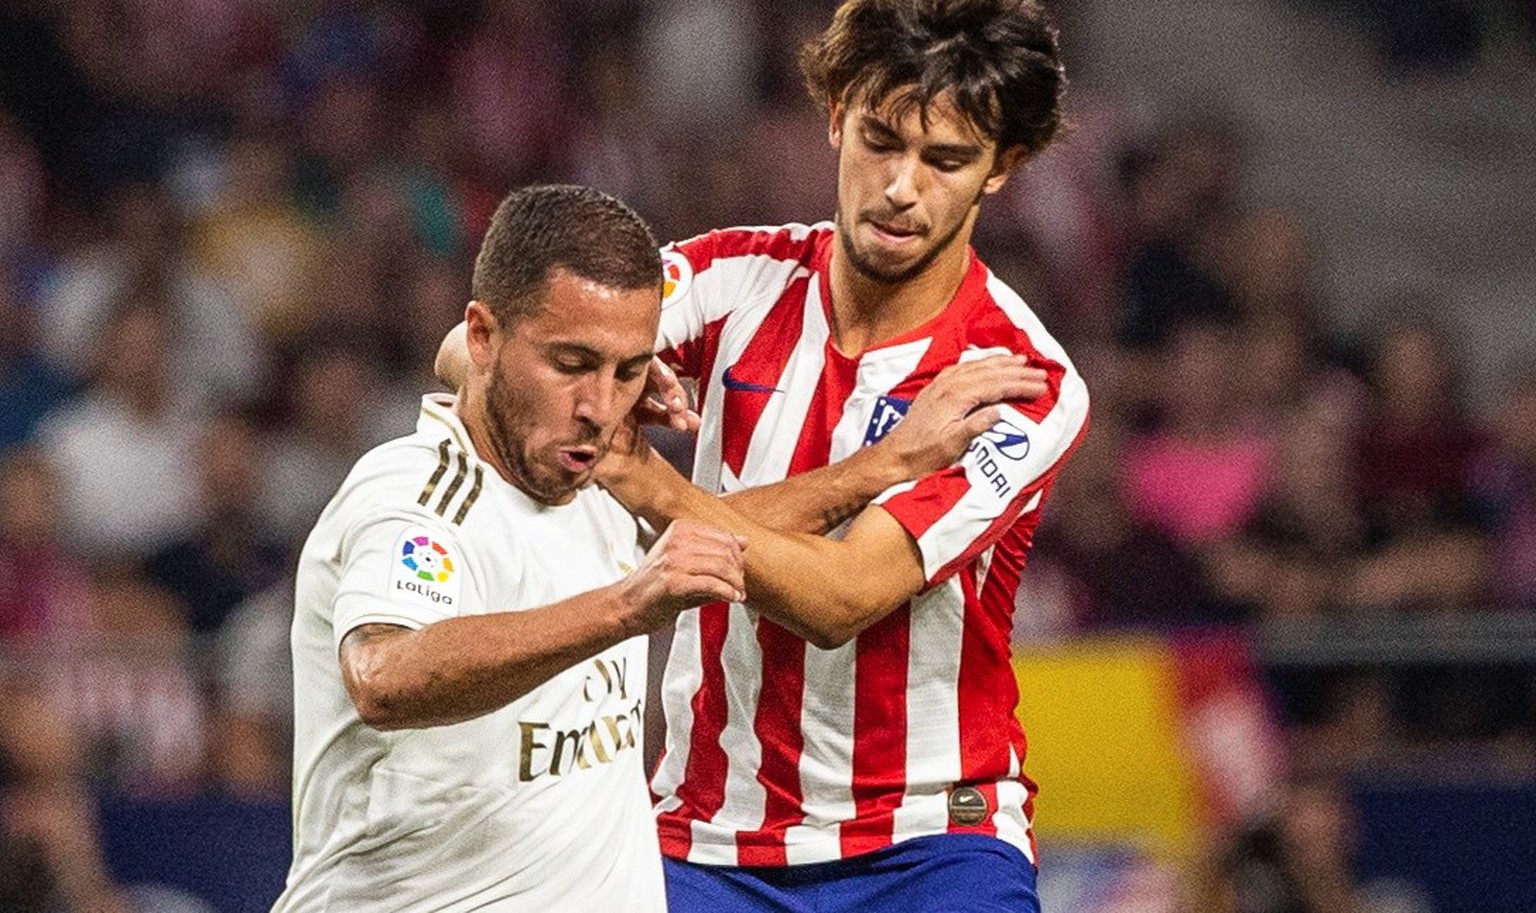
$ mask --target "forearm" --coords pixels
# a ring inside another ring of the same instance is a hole
[[[575,664],[641,631],[628,619],[616,585],[599,589],[535,610],[456,617],[414,631],[385,625],[363,625],[348,634],[342,649],[348,688],[364,722],[380,729],[421,728],[462,722],[503,707]]]
[[[750,604],[768,617],[816,645],[829,649],[842,644],[901,604],[922,586],[921,560],[914,546],[899,528],[885,530],[885,536],[853,536],[839,541],[816,535],[770,530],[735,509],[735,504],[713,497],[666,467],[645,473],[646,497],[633,508],[659,529],[677,519],[691,519],[734,532],[746,538],[745,563]],[[896,522],[880,510],[861,515],[860,523],[882,522],[894,527]]]
[[[842,461],[797,475],[777,483],[751,488],[723,496],[731,508],[762,527],[778,531],[823,534],[854,517],[872,500],[889,487],[909,479],[912,475],[885,448],[877,445],[860,449]]]

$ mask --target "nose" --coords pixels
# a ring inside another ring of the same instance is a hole
[[[916,204],[919,196],[919,183],[921,172],[921,162],[915,157],[903,157],[896,160],[884,193],[890,205],[897,210],[904,210]]]
[[[614,377],[600,373],[594,373],[581,387],[577,394],[576,408],[575,413],[577,418],[599,428],[607,427],[616,419],[615,412],[618,396],[618,383]]]

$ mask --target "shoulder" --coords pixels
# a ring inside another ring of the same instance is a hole
[[[984,283],[979,285],[965,324],[968,344],[984,347],[1004,347],[1020,354],[1035,356],[1057,363],[1069,372],[1076,373],[1068,354],[1033,308],[1014,290],[987,269]]]
[[[484,483],[484,468],[446,428],[439,436],[421,432],[384,443],[364,454],[355,464],[338,491],[331,506],[354,520],[366,514],[414,516],[450,523],[461,523],[475,502]]]
[[[822,238],[831,235],[832,223],[822,222],[810,225],[798,223],[775,226],[743,226],[714,230],[687,240],[668,245],[663,254],[674,262],[681,259],[695,272],[706,271],[724,262],[746,257],[802,263],[811,260]]]

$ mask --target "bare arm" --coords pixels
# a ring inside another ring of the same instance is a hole
[[[347,633],[338,653],[345,685],[364,722],[382,730],[446,725],[471,719],[505,706],[574,664],[628,638],[662,627],[684,609],[711,601],[743,599],[742,540],[726,532],[692,523],[669,527],[634,573],[620,582],[537,609],[450,618],[415,630],[387,624],[363,624]]]
[[[734,509],[734,505],[702,491],[653,454],[641,438],[629,456],[624,477],[612,480],[611,489],[626,506],[659,528],[681,517],[695,520],[738,534],[751,544],[745,555],[746,580],[753,606],[793,632],[820,647],[833,648],[847,641],[920,591],[925,581],[922,558],[915,543],[896,519],[880,507],[867,507],[859,514],[840,541],[806,533],[771,531]]]
[[[829,531],[859,513],[871,500],[892,486],[947,467],[959,459],[974,438],[998,421],[997,401],[1030,401],[1046,392],[1046,371],[1031,367],[1023,356],[991,357],[948,367],[916,396],[904,418],[882,439],[831,465],[799,474],[780,482],[725,495],[725,500],[739,513],[768,529],[819,534]]]

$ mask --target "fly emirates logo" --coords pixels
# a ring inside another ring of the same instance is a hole
[[[614,762],[622,752],[637,749],[642,730],[644,681],[630,682],[627,656],[612,660],[599,657],[587,663],[582,692],[587,711],[597,711],[586,723],[579,722],[571,729],[565,721],[519,721],[519,782],[526,782],[545,776],[564,776],[574,771]]]

